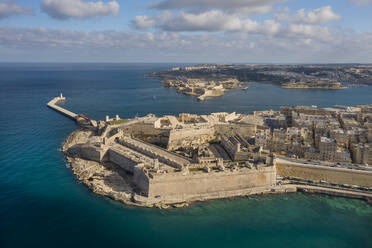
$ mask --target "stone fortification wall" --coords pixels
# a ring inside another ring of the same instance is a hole
[[[127,137],[125,137],[118,141],[121,144],[147,156],[151,158],[158,159],[159,161],[169,165],[176,168],[181,168],[186,165],[190,164],[190,161],[178,155],[169,152],[156,146],[134,139]]]
[[[204,127],[192,128],[174,129],[170,131],[168,146],[168,150],[171,150],[176,149],[183,146],[189,146],[203,144],[215,138],[215,130],[213,126],[208,126]]]
[[[222,134],[227,136],[231,136],[235,134],[239,134],[243,136],[244,137],[250,136],[254,136],[255,134],[255,125],[243,123],[231,123],[227,125],[223,124],[219,124],[215,125],[215,129],[217,134]]]
[[[242,169],[238,171],[228,171],[204,173],[192,173],[185,175],[181,173],[155,174],[150,177],[150,181],[148,193],[149,197],[175,197],[179,198],[181,195],[185,199],[196,196],[211,193],[239,190],[260,187],[268,187],[276,184],[276,173],[275,169],[272,165],[271,167],[262,167],[257,170],[255,169]]]
[[[139,193],[147,196],[148,195],[149,183],[149,179],[145,172],[144,171],[141,165],[137,165],[139,166],[135,166],[133,172],[133,181],[136,186],[138,194]]]
[[[150,143],[154,143],[163,144],[165,148],[168,143],[169,135],[169,130],[161,129],[156,129],[152,123],[137,123],[132,125],[120,128],[122,129],[124,133],[130,133],[134,137],[147,142]]]
[[[80,151],[81,157],[85,159],[94,161],[99,162],[101,162],[106,153],[107,149],[103,147],[98,147],[94,145],[90,144],[83,144],[82,146],[81,144]]]
[[[275,164],[277,171],[278,176],[285,177],[293,177],[302,178],[308,180],[318,181],[320,180],[332,183],[338,184],[342,184],[355,185],[367,187],[372,187],[372,172],[362,171],[347,169],[314,165],[303,164],[290,162],[282,159],[276,159]]]
[[[116,151],[113,149],[109,149],[108,152],[108,159],[112,162],[118,165],[127,171],[131,172],[132,173],[134,172],[134,168],[137,164],[138,163],[124,156],[122,152]]]

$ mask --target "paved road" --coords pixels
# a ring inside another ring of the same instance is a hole
[[[349,169],[359,170],[368,171],[372,171],[372,168],[370,168],[363,166],[355,164],[347,163],[325,162],[327,161],[316,161],[300,159],[296,159],[278,156],[277,155],[278,158],[292,162],[305,164],[322,166],[338,168]]]

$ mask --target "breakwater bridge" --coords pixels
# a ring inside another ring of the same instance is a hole
[[[70,111],[57,105],[58,102],[65,101],[66,99],[61,92],[60,96],[56,97],[55,97],[50,101],[47,104],[48,107],[70,118],[81,124],[80,120],[84,120],[86,121],[91,125],[95,127],[97,126],[97,122],[96,121],[91,119],[87,116],[83,114],[77,114]]]

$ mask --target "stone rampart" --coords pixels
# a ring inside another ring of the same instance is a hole
[[[184,197],[184,199],[198,195],[210,193],[215,193],[229,191],[240,190],[258,187],[268,187],[276,184],[276,173],[275,169],[272,165],[271,167],[262,167],[257,170],[255,169],[243,169],[236,171],[227,171],[204,173],[206,172],[192,173],[185,175],[182,173],[153,174],[150,178],[148,193],[149,197]]]
[[[108,152],[108,159],[112,162],[118,165],[127,171],[131,172],[132,173],[134,172],[134,168],[137,164],[138,163],[134,161],[127,157],[123,155],[123,153],[114,149],[109,149]]]
[[[147,142],[150,143],[154,143],[163,144],[165,147],[168,143],[169,135],[169,130],[165,129],[156,129],[152,123],[137,123],[135,124],[126,126],[120,128],[122,129],[124,133],[129,133],[134,137]]]
[[[184,166],[189,164],[190,162],[186,159],[155,146],[150,144],[148,144],[139,140],[134,139],[127,137],[125,137],[120,140],[119,139],[120,145],[121,144],[130,148],[151,158],[158,159],[159,161],[169,165],[176,168],[181,168]]]
[[[340,168],[306,164],[298,163],[276,158],[275,160],[275,164],[277,171],[277,175],[283,177],[295,177],[304,179],[309,180],[318,181],[322,180],[331,183],[338,184],[342,184],[355,185],[367,187],[372,187],[372,172]]]
[[[231,136],[235,134],[245,134],[242,136],[254,136],[255,134],[255,125],[243,123],[239,123],[233,122],[235,123],[225,124],[219,124],[215,125],[215,130],[217,134],[222,134],[227,136]]]
[[[215,138],[215,130],[213,126],[204,126],[206,127],[192,128],[174,129],[170,131],[168,146],[168,150],[171,150],[176,149],[183,146],[192,146],[193,144],[197,145],[205,143]]]
[[[148,195],[149,183],[149,179],[148,175],[144,172],[143,167],[144,166],[138,165],[134,167],[133,174],[133,181],[137,188],[137,192],[139,193],[147,196]]]
[[[81,157],[85,159],[94,161],[99,162],[101,162],[106,153],[107,149],[108,148],[102,147],[98,147],[92,144],[83,144],[80,148]]]

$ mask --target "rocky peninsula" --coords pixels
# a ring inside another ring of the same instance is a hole
[[[129,205],[164,208],[186,206],[192,202],[229,197],[302,191],[322,193],[363,199],[368,201],[372,200],[372,155],[372,105],[351,107],[338,106],[331,108],[319,109],[315,107],[282,107],[280,111],[256,111],[252,114],[222,113],[212,113],[208,115],[181,114],[177,116],[156,116],[151,114],[131,119],[111,118],[107,116],[105,120],[95,121],[84,115],[71,113],[82,127],[68,136],[62,148],[67,160],[78,180],[84,183],[94,192]],[[64,101],[65,97],[59,96],[48,103],[48,107],[60,112],[65,110],[55,104],[59,101]]]

